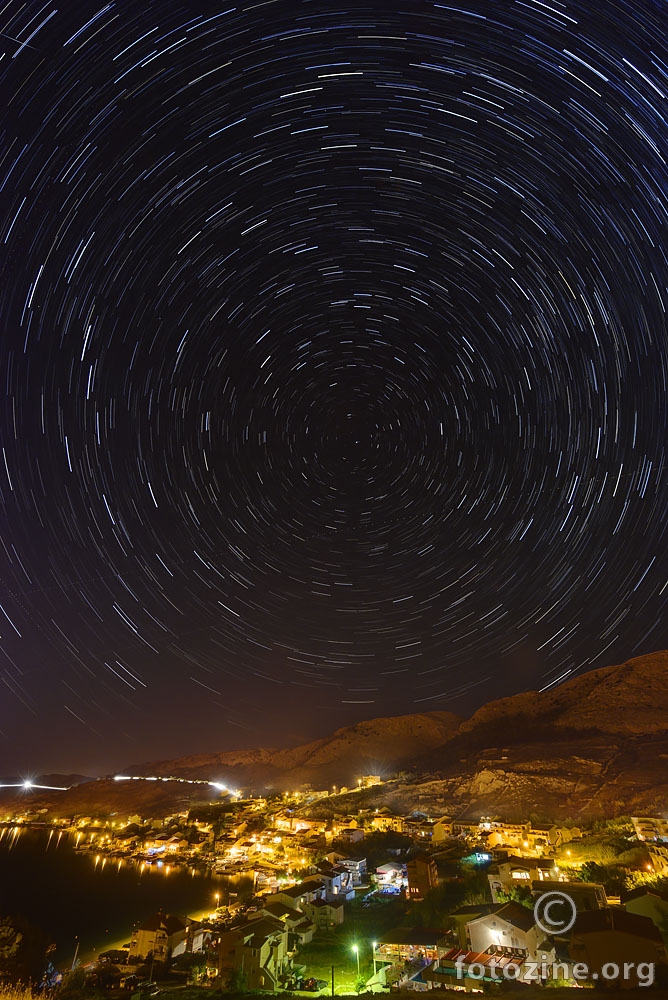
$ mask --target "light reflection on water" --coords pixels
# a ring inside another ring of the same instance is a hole
[[[57,946],[56,961],[71,961],[72,944],[76,935],[81,940],[81,956],[103,951],[119,941],[129,941],[133,925],[161,909],[185,916],[212,910],[218,902],[222,905],[246,899],[253,893],[253,874],[222,875],[202,867],[183,867],[170,860],[152,860],[114,856],[95,849],[95,840],[90,841],[87,833],[6,825],[0,827],[0,914],[23,913],[28,920],[46,929]],[[85,845],[85,849],[77,849],[76,844]]]

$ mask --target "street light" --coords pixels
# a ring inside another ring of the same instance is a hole
[[[377,970],[376,965],[376,951],[378,943],[374,940],[372,943],[373,964],[374,978],[376,975]]]
[[[355,952],[357,961],[357,971],[358,977],[360,974],[360,968],[359,949],[357,944],[352,945],[352,950]]]
[[[78,936],[75,936],[76,946],[72,963],[71,968],[72,971],[76,969],[77,965],[77,959],[79,951],[80,942]]]
[[[216,911],[219,907],[219,905],[220,893],[215,893],[216,907]]]

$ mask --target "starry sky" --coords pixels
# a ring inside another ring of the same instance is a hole
[[[666,422],[668,354],[668,20],[665,4],[647,0],[471,0],[458,6],[419,0],[212,2],[158,0],[10,0],[0,10],[0,263],[0,770],[51,767],[93,771],[172,754],[304,741],[362,718],[435,709],[466,714],[490,698],[557,684],[574,674],[668,645]]]

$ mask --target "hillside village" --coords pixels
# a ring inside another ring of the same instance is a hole
[[[535,967],[557,966],[562,985],[582,986],[576,970],[584,962],[590,985],[609,961],[632,963],[639,969],[650,963],[655,977],[665,976],[668,926],[668,820],[647,815],[585,825],[538,822],[536,816],[512,823],[490,815],[467,821],[413,811],[405,815],[363,806],[365,791],[383,785],[379,775],[364,775],[353,789],[337,789],[336,794],[306,788],[272,797],[247,797],[238,791],[163,818],[113,815],[59,817],[26,811],[6,817],[6,830],[41,825],[67,833],[78,851],[94,854],[96,864],[114,858],[140,866],[201,868],[223,876],[247,876],[253,885],[246,898],[215,899],[208,914],[128,914],[128,942],[87,969],[88,976],[131,988],[180,975],[201,986],[232,990],[331,992],[449,989],[479,991],[505,977],[535,983]],[[576,917],[565,933],[547,934],[534,908],[537,899],[548,892],[566,892],[574,903]],[[312,815],[326,797],[348,806],[357,797],[359,806],[328,819]]]
[[[640,967],[651,964],[657,982],[666,979],[668,919],[668,820],[663,816],[668,793],[664,763],[668,755],[668,650],[577,676],[549,692],[526,692],[486,704],[467,721],[443,711],[363,721],[296,748],[226,751],[161,761],[95,780],[24,782],[0,799],[0,837],[14,838],[27,828],[42,830],[103,866],[110,863],[159,872],[181,869],[204,874],[220,887],[205,913],[127,913],[127,938],[87,972],[92,981],[134,988],[138,982],[189,980],[199,988],[346,992],[448,989],[478,991],[515,978],[528,985],[539,963],[540,981],[575,986],[614,983],[609,963],[633,963],[637,985]],[[573,921],[565,930],[540,917],[544,894],[573,906]]]

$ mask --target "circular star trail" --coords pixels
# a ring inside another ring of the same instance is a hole
[[[511,2],[330,4],[297,0],[248,4],[80,2],[67,7],[11,0],[0,15],[2,93],[2,284],[1,639],[2,730],[17,759],[49,741],[121,759],[154,746],[194,749],[320,733],[362,716],[469,706],[521,688],[550,686],[575,672],[666,645],[668,585],[665,566],[668,243],[668,24],[662,3]]]

